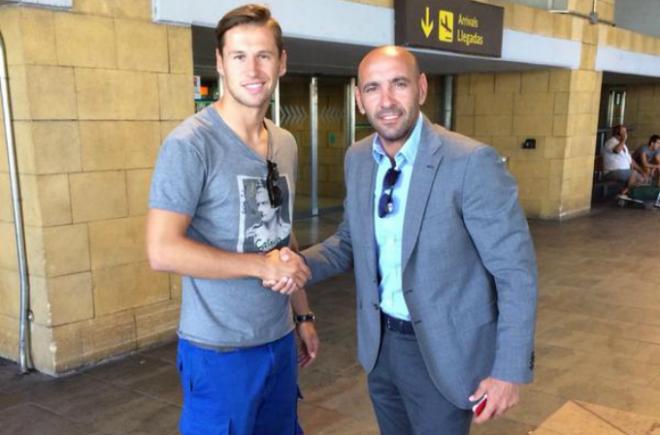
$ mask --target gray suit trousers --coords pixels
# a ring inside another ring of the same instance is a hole
[[[414,335],[407,335],[390,331],[384,328],[380,352],[375,366],[368,376],[369,391],[381,434],[386,435],[468,435],[472,416],[472,411],[458,408],[441,395],[429,375],[422,357],[417,340]]]

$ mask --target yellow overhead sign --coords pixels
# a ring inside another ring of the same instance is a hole
[[[467,0],[394,0],[395,12],[395,40],[396,44],[490,56],[501,56],[504,8],[498,6],[490,5]]]
[[[443,42],[453,42],[454,38],[454,16],[453,12],[444,10],[439,10],[439,20],[440,24],[439,29],[438,39]]]

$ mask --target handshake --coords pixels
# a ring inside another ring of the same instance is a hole
[[[305,263],[302,257],[285,247],[285,248],[272,250],[265,255],[265,263],[261,278],[263,286],[280,293],[288,295],[302,288],[311,276],[311,272],[309,268]]]

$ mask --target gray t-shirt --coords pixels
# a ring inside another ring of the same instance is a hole
[[[648,144],[646,144],[639,148],[635,153],[638,158],[638,163],[642,164],[642,160],[641,158],[642,154],[646,154],[647,160],[647,162],[651,164],[655,164],[654,159],[656,155],[660,154],[660,150],[651,150]]]
[[[239,252],[265,252],[274,248],[288,245],[291,231],[297,162],[297,149],[295,140],[290,133],[265,120],[270,146],[269,159],[277,164],[279,172],[278,185],[283,193],[283,205],[275,210],[271,207],[265,185],[267,170],[266,161],[245,144],[225,123],[212,105],[181,123],[165,140],[161,148],[152,179],[149,207],[190,215],[191,222],[186,234],[192,239],[226,251]],[[264,288],[260,280],[251,278],[228,280],[213,280],[184,276],[180,323],[178,333],[180,337],[203,345],[215,347],[243,347],[259,345],[277,340],[291,331],[293,327],[289,297]]]

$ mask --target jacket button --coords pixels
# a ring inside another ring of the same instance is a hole
[[[409,290],[405,290],[405,294],[406,293],[408,294],[413,292],[413,289],[407,289]]]
[[[375,303],[373,303],[373,307],[375,310],[379,310],[380,309],[379,304]]]

